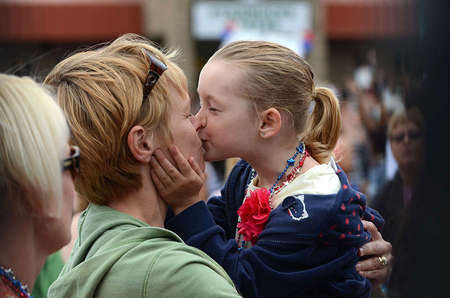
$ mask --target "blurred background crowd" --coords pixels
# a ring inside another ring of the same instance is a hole
[[[264,39],[284,44],[305,57],[316,71],[316,84],[333,88],[339,96],[343,118],[342,134],[335,151],[335,157],[348,175],[353,186],[367,195],[368,204],[381,211],[386,220],[386,230],[382,235],[394,245],[393,255],[399,262],[386,286],[391,297],[404,297],[401,285],[414,290],[418,297],[440,297],[445,289],[443,264],[447,257],[448,240],[446,236],[447,222],[448,193],[446,189],[446,174],[448,167],[446,152],[448,93],[448,23],[444,16],[448,5],[446,1],[394,0],[305,0],[301,1],[249,0],[245,1],[159,0],[0,0],[0,72],[19,75],[28,75],[40,81],[58,61],[79,49],[111,40],[124,33],[132,32],[144,35],[165,47],[182,49],[183,59],[180,63],[188,77],[194,113],[198,104],[196,83],[200,69],[215,50],[225,43],[239,39]],[[228,160],[207,164],[208,196],[218,193],[234,161]],[[73,214],[78,214],[86,205],[77,202]],[[414,267],[419,272],[406,277],[401,275]],[[63,262],[67,255],[63,250]]]

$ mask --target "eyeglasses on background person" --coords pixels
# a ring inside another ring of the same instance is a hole
[[[406,133],[404,132],[397,134],[392,135],[391,138],[392,141],[398,143],[405,141],[405,137],[409,137],[407,138],[411,141],[414,141],[419,139],[422,137],[422,133],[421,132],[417,130],[418,131],[407,131]]]

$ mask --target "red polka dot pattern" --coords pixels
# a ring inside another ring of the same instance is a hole
[[[331,219],[326,226],[328,229],[320,231],[322,232],[317,234],[322,244],[328,245],[333,245],[344,242],[353,245],[364,243],[370,239],[370,235],[364,229],[361,221],[362,219],[369,220],[374,219],[374,217],[371,212],[366,211],[366,199],[364,194],[360,193],[353,189],[343,171],[339,170],[335,171],[339,175],[341,182],[341,191],[333,207],[334,209]],[[375,220],[377,218],[375,214]]]

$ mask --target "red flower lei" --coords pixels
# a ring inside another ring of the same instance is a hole
[[[241,220],[238,224],[238,233],[243,235],[244,241],[251,241],[252,244],[255,244],[258,237],[261,232],[264,228],[269,217],[271,210],[270,202],[269,200],[270,196],[270,192],[265,188],[260,188],[250,193],[250,196],[246,198],[244,202],[238,210],[237,212],[241,219]]]

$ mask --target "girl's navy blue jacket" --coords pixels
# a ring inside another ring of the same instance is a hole
[[[363,229],[361,219],[371,220],[381,231],[384,221],[378,212],[367,207],[364,195],[352,189],[346,176],[340,168],[335,167],[341,183],[341,190],[335,195],[306,195],[300,193],[286,198],[279,206],[272,211],[265,227],[254,246],[250,248],[238,249],[235,239],[236,228],[238,219],[237,212],[242,203],[245,191],[250,179],[251,166],[241,159],[232,170],[220,196],[210,198],[207,205],[203,202],[199,202],[166,221],[166,227],[175,232],[188,244],[198,248],[207,253],[226,270],[244,297],[370,297],[371,283],[356,272],[355,265],[358,260],[358,248],[370,239],[370,234]]]

